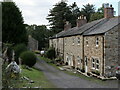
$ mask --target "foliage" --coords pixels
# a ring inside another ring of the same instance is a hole
[[[15,60],[19,65],[19,61],[18,58],[19,58],[21,53],[28,50],[27,49],[27,48],[25,44],[16,44],[18,45],[14,46],[15,54]]]
[[[47,19],[49,22],[51,27],[50,27],[53,32],[56,33],[57,33],[63,30],[64,29],[64,25],[66,21],[70,21],[70,19],[72,16],[72,12],[70,11],[70,7],[68,6],[66,2],[62,1],[63,2],[60,2],[54,5],[54,7],[50,10],[49,14],[50,13],[47,18]]]
[[[26,65],[30,67],[32,67],[36,62],[36,57],[34,53],[30,51],[27,51],[23,52],[20,56],[20,57],[22,60],[22,64]]]
[[[50,59],[55,59],[56,55],[55,48],[50,47],[46,53],[46,57]]]
[[[8,58],[9,62],[8,60],[9,64],[12,60],[12,55],[13,49],[13,45],[8,43],[3,43],[2,48],[3,54],[7,47],[6,58]]]
[[[85,8],[82,8],[81,13],[86,16],[87,21],[89,22],[90,20],[91,14],[95,13],[95,9],[93,4],[89,4],[89,3],[85,5],[82,6]]]
[[[81,15],[81,13],[75,1],[70,7],[71,13],[72,11],[71,19],[68,20],[71,22],[73,28],[74,27],[76,26],[76,22],[77,18]]]
[[[38,40],[38,49],[41,50],[44,48],[48,47],[49,39],[51,33],[50,32],[45,25],[41,25],[37,26],[38,25],[33,25],[29,26],[28,24],[27,28],[27,32],[29,36],[30,35],[37,40]]]
[[[1,40],[5,43],[10,43],[14,44],[23,43],[27,44],[27,37],[25,27],[26,26],[22,23],[24,23],[22,15],[19,9],[14,2],[2,2],[2,36],[3,40]]]
[[[103,6],[99,8],[98,7],[98,11],[92,14],[91,13],[90,21],[98,20],[102,18],[104,18],[104,6]]]
[[[92,73],[98,75],[100,75],[100,72],[96,70],[92,70]]]

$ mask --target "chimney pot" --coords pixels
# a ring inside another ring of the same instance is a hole
[[[106,4],[104,4],[104,18],[110,18],[114,17],[114,9],[111,4],[109,8],[109,3]]]
[[[78,17],[76,24],[77,22],[77,27],[81,27],[83,25],[87,23],[86,16],[82,15],[81,15],[79,19]]]
[[[65,26],[64,24],[64,29],[65,31],[71,28],[71,23],[68,22],[70,21],[66,21]]]

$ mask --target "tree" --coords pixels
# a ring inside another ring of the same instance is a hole
[[[70,7],[71,8],[72,16],[70,20],[73,28],[74,27],[76,26],[76,22],[77,18],[81,15],[81,13],[75,1]]]
[[[50,11],[50,13],[47,18],[47,19],[49,22],[51,27],[50,27],[53,32],[56,33],[57,33],[63,30],[64,28],[65,21],[69,21],[72,15],[72,12],[70,11],[70,7],[68,6],[66,2],[62,1],[60,2],[55,5],[54,6]]]
[[[5,43],[17,44],[22,43],[28,44],[27,43],[27,34],[24,23],[22,15],[19,9],[14,2],[2,2],[2,39],[4,40],[1,40]]]
[[[48,46],[49,40],[50,32],[45,25],[37,25],[39,26],[35,25],[30,25],[32,26],[27,26],[27,31],[29,35],[30,35],[37,40],[38,40],[38,49],[41,50],[43,49],[41,48],[47,48]]]
[[[89,22],[90,20],[91,14],[95,13],[95,10],[94,5],[91,4],[91,6],[88,2],[88,4],[82,6],[85,8],[82,8],[81,13],[86,16],[87,21]]]
[[[104,5],[101,6],[103,7],[98,8],[97,12],[96,12],[92,14],[91,13],[90,21],[98,20],[102,18],[104,18]]]

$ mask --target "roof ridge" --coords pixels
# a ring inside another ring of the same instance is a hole
[[[96,29],[95,28],[100,26],[101,25],[102,25],[110,20],[110,19],[103,18],[103,20],[102,20],[89,28],[82,33],[83,35],[92,31]]]

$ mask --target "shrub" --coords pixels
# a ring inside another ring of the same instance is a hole
[[[27,48],[25,44],[19,44],[15,46],[14,45],[15,55],[15,60],[19,65],[19,61],[18,58],[19,58],[21,53],[28,50],[27,49]]]
[[[55,59],[56,55],[55,49],[53,48],[49,48],[46,53],[46,57],[50,59]]]
[[[99,77],[100,73],[100,72],[96,70],[92,70],[92,73],[98,75]]]
[[[27,51],[23,52],[20,56],[20,57],[22,60],[22,64],[26,65],[30,67],[32,67],[36,62],[36,57],[34,53],[30,51]]]

